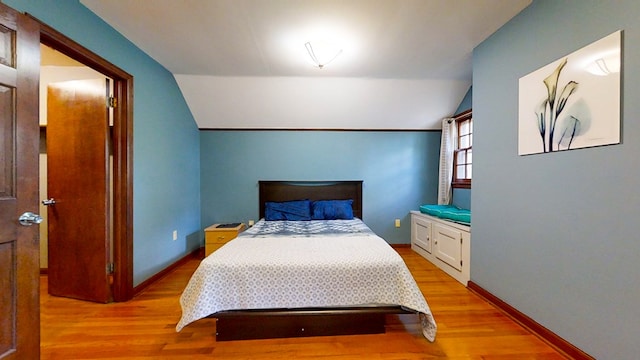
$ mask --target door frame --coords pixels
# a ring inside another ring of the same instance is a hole
[[[26,14],[40,24],[40,42],[95,70],[112,79],[114,83],[114,96],[117,100],[117,105],[113,110],[113,234],[113,256],[114,268],[112,289],[114,301],[120,302],[130,300],[134,296],[133,279],[133,76],[122,70],[33,16]]]

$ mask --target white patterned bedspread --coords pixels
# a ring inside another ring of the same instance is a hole
[[[364,235],[375,235],[371,229],[360,219],[355,218],[351,220],[323,220],[301,221],[268,221],[262,220],[258,222],[252,227],[240,234],[240,236],[261,237],[287,236],[288,237],[308,237],[321,235],[328,236],[338,236],[342,237]]]
[[[403,260],[389,244],[369,230],[352,233],[345,237],[325,234],[290,236],[266,235],[258,233],[251,228],[204,259],[191,278],[180,299],[183,314],[176,328],[177,332],[192,322],[220,311],[228,310],[352,306],[377,304],[398,305],[419,313],[424,335],[430,342],[435,340],[436,324],[425,299]],[[260,228],[263,220],[255,224]]]

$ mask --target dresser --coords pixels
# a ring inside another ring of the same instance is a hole
[[[218,249],[231,240],[237,237],[238,234],[244,230],[245,226],[244,224],[239,224],[233,227],[221,227],[222,224],[215,224],[205,228],[205,256],[209,255]]]
[[[461,283],[466,286],[470,278],[470,253],[471,231],[470,226],[465,225],[441,219],[416,211],[411,211],[411,248],[416,252],[431,262]]]

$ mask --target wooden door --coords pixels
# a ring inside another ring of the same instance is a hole
[[[55,204],[48,206],[48,288],[51,295],[61,296],[105,303],[111,300],[108,265],[109,259],[109,218],[108,214],[109,198],[109,159],[107,91],[106,79],[59,82],[48,86],[47,105],[47,176],[48,198],[54,198]]]
[[[39,250],[37,225],[21,225],[18,219],[22,213],[38,211],[38,151],[39,137],[38,114],[38,92],[40,59],[39,46],[39,27],[34,21],[0,3],[0,359],[39,359]]]

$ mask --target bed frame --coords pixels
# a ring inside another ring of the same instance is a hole
[[[385,333],[386,314],[409,314],[414,312],[406,310],[399,306],[361,306],[357,307],[308,308],[241,310],[223,311],[209,316],[217,319],[216,326],[216,341],[295,337],[364,334]],[[362,220],[362,180],[356,181],[259,181],[259,210],[260,218],[264,217],[265,201],[285,201],[305,199],[314,200],[339,200],[352,199],[354,215]]]

